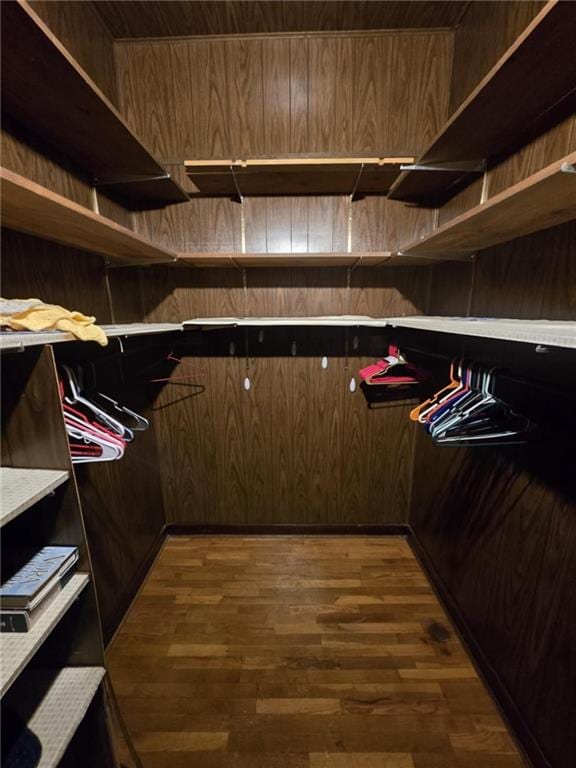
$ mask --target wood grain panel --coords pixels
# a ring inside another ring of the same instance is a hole
[[[61,305],[71,310],[78,310],[88,315],[94,315],[99,323],[111,323],[112,319],[104,281],[104,263],[101,257],[8,230],[2,228],[2,294],[7,298],[38,298],[44,302]]]
[[[450,115],[454,112],[458,107],[544,6],[545,2],[530,0],[523,2],[504,1],[495,3],[481,1],[469,3],[460,25],[455,32],[453,74],[450,98]]]
[[[434,226],[434,211],[405,205],[405,204],[379,197],[369,197],[353,203],[352,208],[352,251],[379,251],[385,249],[395,250],[400,248],[406,243],[404,237],[413,233],[416,240],[431,231]]]
[[[492,197],[505,189],[539,171],[554,161],[559,160],[576,147],[576,114],[566,118],[549,130],[533,139],[525,146],[488,172],[488,197]]]
[[[518,239],[506,245],[496,246],[483,252],[476,265],[474,289],[471,308],[471,315],[488,317],[543,318],[553,320],[572,320],[576,318],[576,266],[574,262],[574,244],[576,236],[576,222],[570,222],[561,226]]]
[[[239,40],[225,42],[226,70],[225,77],[227,81],[227,104],[229,111],[229,129],[235,156],[243,157],[255,154],[264,142],[265,111],[268,107],[268,102],[264,101],[263,82],[263,57],[262,42]],[[218,87],[222,87],[220,79]],[[222,46],[215,46],[217,50]],[[211,151],[211,155],[218,152]]]
[[[262,136],[256,136],[254,143],[255,148],[263,148],[266,154],[272,156],[281,156],[292,152],[291,142],[292,132],[292,87],[294,83],[294,108],[297,113],[298,90],[306,90],[306,83],[303,84],[291,74],[291,47],[292,43],[291,39],[265,40],[260,41],[262,57],[261,71],[262,75],[262,93],[261,112]],[[258,150],[251,147],[245,154],[256,154]]]
[[[98,464],[80,465],[75,469],[89,542],[102,617],[104,639],[108,641],[120,623],[159,547],[164,523],[159,457],[156,447],[157,437],[154,428],[137,434],[136,439],[128,446],[122,461]],[[130,362],[117,357],[96,367],[99,385],[104,392],[146,416],[151,417],[146,403],[144,383],[129,378]],[[60,356],[70,354],[63,349],[58,351]]]
[[[452,36],[444,34],[433,40],[427,35],[411,36],[410,87],[404,112],[405,130],[404,141],[410,151],[415,148],[415,156],[427,145],[441,129],[447,113],[449,93],[446,84],[451,73]],[[391,111],[391,119],[397,119],[395,111]]]
[[[479,204],[482,200],[482,192],[489,189],[491,178],[489,171],[486,176],[483,175],[449,200],[442,207],[438,209],[438,226],[441,226],[456,217]]]
[[[327,38],[318,38],[308,40],[309,70],[308,97],[307,111],[309,152],[332,152],[335,139],[334,133],[339,127],[334,125],[337,87],[337,66],[338,40]]]
[[[309,47],[307,39],[290,38],[290,113],[291,149],[293,153],[305,153],[309,145],[308,115],[309,65]]]
[[[187,2],[140,2],[132,0],[97,0],[94,4],[115,38],[162,37],[199,35],[268,33],[325,30],[350,30],[400,28],[451,27],[457,24],[468,4],[464,2],[435,2],[432,6],[426,2],[357,2],[317,2],[282,1],[268,2],[196,2],[192,5]]]
[[[354,96],[352,113],[353,125],[353,146],[359,151],[370,151],[379,146],[384,146],[382,125],[386,120],[388,113],[386,108],[390,86],[390,71],[387,67],[384,72],[379,72],[380,66],[390,58],[388,50],[382,52],[378,50],[379,44],[389,47],[393,44],[391,38],[368,37],[361,40],[352,40],[354,51],[354,63],[353,80],[341,85],[347,90],[353,92]]]
[[[521,446],[495,449],[439,449],[423,434],[417,435],[410,520],[423,553],[455,607],[507,715],[523,738],[535,765],[570,766],[576,757],[576,743],[569,719],[576,706],[572,680],[575,623],[564,618],[573,615],[574,548],[576,537],[576,494],[570,462],[572,437],[569,418],[554,425],[553,437]],[[434,266],[429,308],[430,313],[467,314],[486,316],[574,320],[576,316],[576,276],[573,264],[574,222],[483,251],[472,270],[467,264]],[[532,376],[542,378],[552,362],[534,355],[531,361]],[[524,366],[511,349],[502,363],[510,370]]]
[[[6,119],[2,128],[2,152],[3,166],[70,199],[86,207],[91,207],[91,192],[89,182],[77,169],[73,169],[66,159],[51,152],[47,146],[40,143],[37,139],[26,136],[19,127]]]
[[[110,32],[92,3],[80,2],[64,2],[57,0],[29,0],[29,4],[112,102],[117,105],[117,94],[114,59],[113,42]]]

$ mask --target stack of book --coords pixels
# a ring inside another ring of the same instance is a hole
[[[0,586],[0,632],[26,632],[30,630],[72,576],[78,557],[78,548],[71,546],[47,546],[35,554],[6,581]]]

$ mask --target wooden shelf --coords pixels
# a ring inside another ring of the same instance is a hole
[[[549,119],[551,110],[560,111],[568,108],[568,101],[574,102],[575,92],[574,69],[574,39],[575,9],[573,3],[550,0],[452,116],[424,153],[417,160],[417,165],[479,163],[499,155],[515,146],[528,131],[544,127],[544,121]],[[412,170],[403,172],[393,185],[388,196],[392,199],[438,207],[476,176],[465,171]]]
[[[42,690],[45,674],[34,673],[29,681],[29,696],[18,702],[16,709],[22,718],[28,716],[27,726],[40,740],[42,747],[42,754],[37,768],[56,768],[86,713],[106,673],[103,667],[66,667],[58,673],[40,702],[34,707],[33,695],[35,690]]]
[[[436,317],[416,316],[412,317],[387,318],[387,325],[443,333],[526,343],[551,347],[556,347],[576,349],[576,322],[562,321],[531,320],[481,318]]]
[[[29,5],[23,0],[1,4],[2,16],[2,65],[1,80],[3,108],[7,114],[55,146],[92,177],[93,182],[108,195],[120,200],[129,207],[146,208],[187,201],[188,197],[167,173],[130,129],[120,114]]]
[[[413,162],[413,157],[292,156],[273,158],[253,158],[242,160],[185,160],[186,173],[198,190],[198,196],[308,195],[382,195],[387,193],[400,171],[401,164]]]
[[[382,252],[327,252],[305,253],[240,253],[236,252],[190,253],[178,253],[178,260],[192,266],[199,267],[304,267],[327,266],[380,266],[393,257],[393,253],[387,251]]]
[[[1,467],[0,472],[0,527],[11,521],[67,481],[70,473],[60,470],[28,469]]]
[[[8,351],[49,344],[77,341],[79,340],[71,333],[58,331],[47,331],[43,332],[6,332],[0,333],[0,350]],[[122,338],[134,336],[148,335],[171,332],[182,332],[182,325],[175,323],[135,323],[122,325],[101,325],[108,338]]]
[[[2,196],[2,226],[59,243],[107,256],[113,260],[130,263],[175,262],[176,254],[155,244],[130,230],[106,218],[7,169],[0,169],[0,177]]]
[[[321,316],[299,317],[292,316],[262,317],[219,317],[193,318],[183,322],[184,329],[191,328],[202,328],[206,329],[230,327],[314,327],[385,327],[388,319],[359,315],[338,315],[336,316]]]
[[[0,695],[4,695],[21,672],[88,583],[89,577],[85,574],[74,574],[65,586],[34,625],[28,633],[1,633],[0,638]]]
[[[569,221],[576,218],[576,152],[556,162],[451,220],[427,235],[401,248],[400,255],[407,257],[413,256],[442,261],[463,258],[482,249]]]

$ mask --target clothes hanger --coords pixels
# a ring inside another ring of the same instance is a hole
[[[87,361],[92,373],[92,384],[90,388],[84,386],[83,369],[79,366],[76,371],[76,375],[77,381],[80,386],[80,390],[84,392],[88,391],[90,399],[98,406],[98,400],[105,402],[103,407],[104,412],[108,408],[116,412],[116,418],[127,428],[133,431],[144,431],[150,427],[149,421],[144,417],[132,410],[120,404],[110,397],[97,390],[97,380],[95,366],[93,361]],[[133,422],[129,424],[125,424],[118,414],[129,417]]]
[[[471,395],[455,404],[455,413],[441,425],[441,430],[432,426],[431,433],[435,443],[439,445],[465,445],[472,444],[481,445],[516,444],[525,442],[531,432],[535,429],[535,425],[526,417],[513,411],[507,404],[495,396],[492,387],[494,380],[494,369],[488,371],[481,368],[471,372]]]
[[[88,410],[92,412],[97,419],[126,440],[130,442],[134,439],[134,432],[117,419],[81,393],[76,377],[73,371],[69,366],[63,365],[62,368],[67,380],[68,392],[64,398],[66,402],[73,405],[79,403],[85,406]]]
[[[460,386],[461,382],[457,372],[454,362],[452,362],[450,368],[450,382],[445,387],[430,398],[429,398],[410,411],[409,418],[414,421],[420,421],[420,417],[429,409],[435,407],[442,397],[456,388]]]
[[[384,359],[380,360],[373,364],[364,368],[359,371],[360,378],[368,385],[384,385],[388,386],[409,385],[418,384],[427,377],[426,373],[404,359],[398,348],[394,345],[389,345],[388,354]],[[392,373],[392,369],[400,368]]]
[[[95,396],[111,406],[114,410],[123,415],[127,416],[133,420],[132,424],[124,426],[132,431],[145,431],[151,426],[147,419],[136,412],[126,407],[121,405],[116,401],[100,392],[95,392]]]
[[[457,365],[452,361],[450,371],[450,380],[449,384],[423,403],[413,409],[410,413],[410,419],[421,423],[425,423],[429,414],[441,405],[446,399],[456,395],[459,390],[464,388],[463,375],[463,365],[461,361]]]
[[[72,442],[71,449],[72,459],[73,463],[79,463],[91,461],[110,461],[120,459],[124,454],[124,449],[122,445],[116,441],[85,429],[81,424],[75,425],[71,419],[66,419],[66,430],[69,437],[75,440],[80,441],[80,445],[97,446],[100,450],[99,454],[94,455],[93,451],[87,452],[91,455],[86,456],[86,451],[82,448],[76,452],[76,444]]]
[[[69,439],[72,463],[84,463],[116,460],[123,457],[125,449],[126,441],[118,435],[107,429],[103,425],[94,423],[83,413],[66,402],[64,381],[60,378],[59,386],[66,431]]]

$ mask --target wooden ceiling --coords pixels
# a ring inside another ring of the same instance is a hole
[[[93,0],[95,5],[114,38],[137,38],[298,32],[384,29],[453,27],[459,22],[469,3],[458,0],[409,0],[384,2],[377,0],[308,0],[243,1],[239,0],[218,1],[170,0]]]

